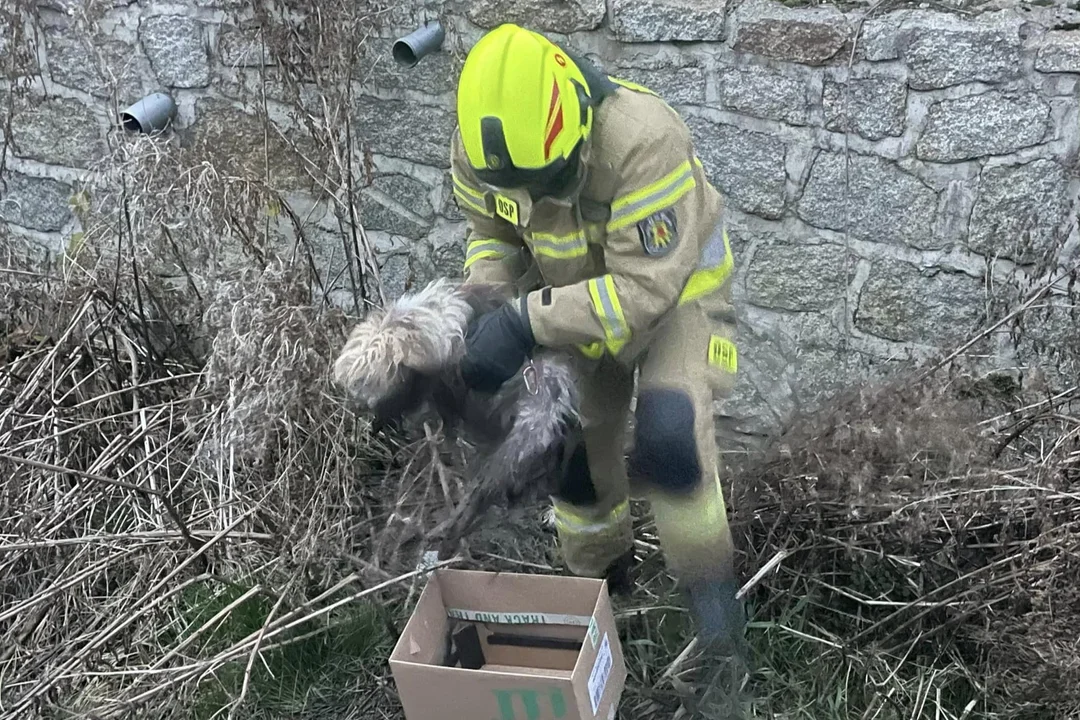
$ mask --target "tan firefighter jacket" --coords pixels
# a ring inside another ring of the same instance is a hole
[[[597,358],[606,352],[619,359],[633,358],[648,344],[651,331],[676,305],[709,296],[711,307],[719,300],[722,314],[728,314],[733,257],[721,223],[722,201],[718,191],[708,182],[694,149],[689,129],[677,113],[654,93],[638,85],[612,78],[618,85],[596,110],[592,133],[582,153],[584,171],[576,190],[566,199],[545,198],[533,203],[527,193],[482,185],[471,171],[456,130],[451,147],[453,191],[468,224],[465,268],[466,282],[498,284],[510,296],[517,289],[527,293],[527,312],[537,344],[550,347],[577,346],[587,357]],[[539,272],[539,281],[522,288],[520,279]]]

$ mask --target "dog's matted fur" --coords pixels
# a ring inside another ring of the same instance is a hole
[[[405,295],[386,308],[376,310],[353,329],[334,366],[334,379],[356,402],[374,412],[376,428],[395,418],[435,413],[442,419],[445,429],[479,448],[471,466],[467,495],[429,539],[441,541],[440,555],[447,558],[461,538],[476,528],[488,508],[501,504],[515,504],[549,496],[555,493],[566,457],[580,438],[577,389],[571,357],[561,352],[542,350],[494,394],[469,391],[461,380],[459,365],[464,353],[466,334],[471,320],[504,302],[491,288],[438,278],[416,293]]]

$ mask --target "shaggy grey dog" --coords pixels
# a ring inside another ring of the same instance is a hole
[[[438,279],[414,294],[405,295],[384,309],[378,309],[353,329],[335,364],[334,379],[356,403],[374,412],[376,429],[403,417],[439,416],[448,434],[459,437],[477,448],[466,497],[429,539],[441,542],[440,555],[445,558],[453,552],[461,538],[473,531],[491,506],[532,501],[555,494],[569,457],[581,441],[578,396],[571,357],[561,352],[542,350],[493,395],[468,390],[460,378],[459,363],[464,355],[466,334],[471,322],[484,312],[497,308],[503,300],[491,288]]]

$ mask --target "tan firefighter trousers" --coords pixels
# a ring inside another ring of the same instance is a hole
[[[733,544],[719,478],[713,400],[729,397],[738,371],[729,281],[722,290],[675,308],[631,366],[608,358],[598,361],[580,361],[586,373],[580,383],[585,451],[594,496],[586,504],[553,497],[556,526],[563,558],[574,575],[600,578],[612,562],[633,547],[630,507],[631,485],[625,455],[634,385],[634,365],[639,371],[633,442],[629,443],[633,494],[649,500],[668,566],[678,579],[734,580]]]

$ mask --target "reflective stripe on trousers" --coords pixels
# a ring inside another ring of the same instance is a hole
[[[632,523],[629,500],[625,499],[608,513],[600,518],[590,518],[581,514],[580,510],[555,499],[553,505],[555,524],[559,539],[561,555],[572,573],[580,577],[602,577],[611,562],[632,547]]]

